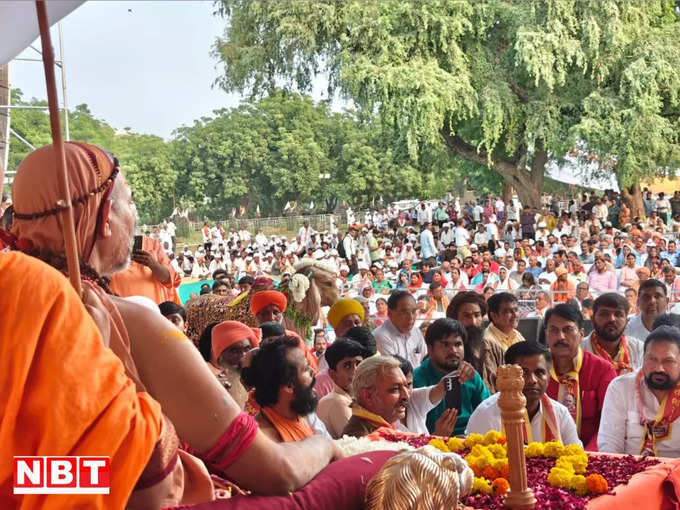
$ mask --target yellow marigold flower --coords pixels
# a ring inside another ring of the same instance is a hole
[[[507,458],[507,451],[505,447],[499,444],[492,444],[486,447],[489,452],[497,459]]]
[[[465,458],[466,462],[472,467],[474,467],[481,471],[483,469],[489,465],[493,459],[493,456],[482,455],[476,456],[478,455],[468,454]]]
[[[563,455],[565,449],[562,443],[558,441],[552,441],[544,444],[544,456],[549,457],[557,458]]]
[[[562,457],[558,458],[555,464],[555,468],[564,469],[562,470],[568,471],[572,474],[575,474],[575,469],[568,457]]]
[[[495,469],[500,472],[502,472],[504,467],[508,465],[508,461],[507,456],[506,458],[502,458],[494,459],[491,463],[490,465]]]
[[[484,442],[484,438],[485,437],[480,434],[474,433],[469,435],[465,438],[464,443],[465,447],[470,448],[474,447],[476,445],[481,444]]]
[[[458,451],[464,449],[465,447],[463,440],[457,437],[451,437],[448,441],[447,445],[450,451]]]
[[[548,477],[548,481],[552,486],[559,487],[567,489],[570,487],[570,484],[573,473],[569,471],[562,469],[558,467],[553,467],[550,471]]]
[[[502,434],[499,431],[495,430],[490,430],[485,434],[484,439],[484,444],[487,445],[492,445],[497,443]]]
[[[565,446],[565,455],[587,455],[583,448],[577,444],[572,444]]]
[[[430,445],[434,447],[443,452],[450,452],[450,449],[448,447],[447,443],[442,439],[438,438],[434,438],[429,441],[428,445]]]
[[[568,462],[572,467],[575,473],[580,474],[584,474],[588,465],[588,458],[586,454],[582,455],[564,455],[557,459],[557,462]]]
[[[582,475],[578,474],[572,476],[570,480],[570,488],[575,491],[576,495],[583,496],[587,494],[588,490],[586,482],[586,478]]]
[[[540,457],[544,455],[544,444],[540,442],[530,442],[527,446],[525,450],[525,454],[527,458],[532,457]]]
[[[491,494],[492,492],[492,487],[490,481],[482,477],[475,477],[473,483],[473,493],[480,492]]]

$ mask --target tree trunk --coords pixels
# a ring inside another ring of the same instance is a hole
[[[489,166],[504,178],[506,185],[512,186],[516,190],[522,205],[540,208],[545,165],[547,161],[547,152],[544,150],[542,140],[537,140],[530,172],[524,167],[524,158],[518,157],[516,161],[509,161],[493,155],[489,157],[485,151],[479,150],[473,145],[468,143],[457,135],[451,133],[447,126],[442,128],[441,133],[448,148],[453,152],[469,160],[485,166]]]
[[[628,187],[620,186],[623,200],[630,209],[631,213],[631,218],[639,217],[641,218],[645,216],[645,210],[643,202],[642,193],[639,183],[636,183],[632,186]]]
[[[504,182],[503,187],[502,194],[502,198],[503,202],[507,204],[510,203],[513,195],[513,188],[508,182]]]

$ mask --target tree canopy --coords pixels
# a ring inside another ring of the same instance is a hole
[[[258,98],[281,86],[308,92],[316,75],[326,74],[331,92],[337,90],[392,131],[394,146],[406,148],[411,159],[418,161],[422,150],[444,140],[450,153],[491,168],[516,189],[523,203],[538,204],[546,162],[585,141],[590,151],[609,158],[622,186],[629,188],[664,167],[679,165],[680,21],[676,1],[554,0],[477,2],[458,0],[418,2],[385,1],[373,2],[223,0],[217,3],[219,13],[228,20],[224,38],[216,43],[215,54],[225,65],[218,84],[227,91],[238,91]]]
[[[69,113],[71,138],[100,146],[116,155],[132,189],[142,224],[155,223],[171,214],[174,207],[193,210],[196,217],[225,218],[234,210],[253,216],[258,208],[263,215],[279,215],[287,202],[298,203],[300,209],[310,213],[309,203],[314,202],[314,210],[332,210],[344,202],[354,207],[407,198],[441,198],[449,191],[463,192],[466,183],[478,190],[498,191],[498,183],[474,172],[465,161],[451,159],[441,141],[423,148],[415,161],[404,148],[391,143],[392,132],[373,120],[350,112],[334,113],[327,102],[315,103],[309,96],[274,90],[268,97],[255,101],[247,101],[235,108],[215,111],[212,116],[199,119],[191,126],[177,129],[172,140],[115,129],[92,114],[87,105],[79,105]],[[51,143],[49,120],[46,111],[35,109],[16,109],[12,116],[12,128],[36,147]],[[11,140],[9,169],[14,171],[31,149],[14,136]],[[13,104],[44,105],[36,100],[24,101],[20,90],[13,90]]]
[[[441,184],[461,174],[449,158],[444,157],[441,144],[426,151],[420,161],[412,161],[385,144],[380,125],[358,119],[351,112],[333,113],[326,102],[315,104],[309,97],[274,90],[270,95],[258,101],[246,102],[234,109],[216,111],[214,117],[207,117],[177,131],[172,150],[173,165],[180,171],[177,188],[181,196],[203,213],[213,217],[243,207],[253,213],[259,204],[262,214],[280,213],[287,202],[296,202],[306,210],[312,201],[316,208],[331,210],[344,201],[353,205],[365,205],[382,199],[443,196],[447,190]],[[423,180],[422,175],[432,178]]]

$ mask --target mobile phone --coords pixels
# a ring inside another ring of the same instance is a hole
[[[461,405],[461,386],[459,381],[457,377],[445,377],[445,387],[446,391],[445,396],[445,404],[447,409],[454,408],[460,411]]]
[[[142,249],[142,244],[143,236],[141,235],[137,235],[133,237],[135,238],[134,239],[132,251],[134,252],[141,251]]]

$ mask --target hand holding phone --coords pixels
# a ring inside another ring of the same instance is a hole
[[[133,253],[142,250],[143,242],[143,236],[141,235],[135,235],[134,238],[133,247],[132,249]]]

